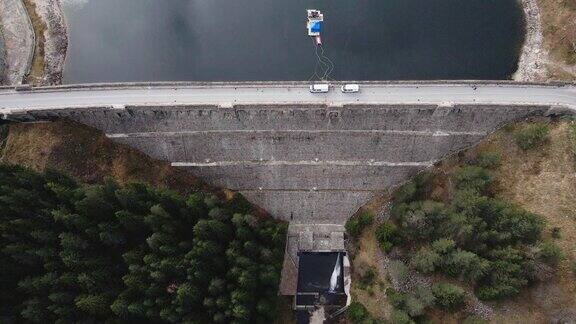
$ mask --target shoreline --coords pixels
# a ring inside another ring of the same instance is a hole
[[[4,80],[7,84],[12,85],[21,84],[26,76],[29,72],[33,57],[35,45],[35,36],[27,13],[22,0],[2,0],[0,3],[0,29],[3,35],[5,54],[5,63]]]
[[[520,52],[517,70],[512,76],[512,80],[517,81],[544,81],[548,80],[548,74],[546,64],[549,55],[547,50],[544,45],[544,40],[542,23],[540,9],[536,0],[517,0],[523,11],[525,28],[525,39]]]
[[[1,0],[0,5],[0,30],[4,39],[5,61],[4,75],[0,77],[6,85],[14,85],[26,83],[37,85],[59,85],[62,81],[62,76],[68,43],[68,35],[60,0]],[[34,9],[33,13],[27,12]],[[31,77],[32,71],[35,77]]]

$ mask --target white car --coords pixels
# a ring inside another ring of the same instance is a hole
[[[341,91],[344,93],[354,93],[359,92],[359,85],[357,84],[346,84],[341,87]]]
[[[325,93],[329,91],[329,85],[327,84],[314,84],[310,86],[310,92],[313,93]]]

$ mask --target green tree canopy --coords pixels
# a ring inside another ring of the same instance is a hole
[[[273,220],[248,215],[249,205],[244,199],[236,197],[228,202],[208,193],[200,192],[184,197],[170,190],[153,188],[143,184],[129,184],[123,187],[111,181],[101,185],[83,186],[64,175],[50,170],[41,174],[16,166],[0,165],[0,260],[5,266],[0,267],[0,282],[3,288],[0,292],[0,321],[29,322],[157,322],[181,323],[236,322],[241,323],[270,322],[273,316],[283,256],[286,225]]]

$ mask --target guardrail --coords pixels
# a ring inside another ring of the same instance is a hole
[[[232,87],[236,86],[249,87],[281,87],[300,86],[311,85],[310,81],[250,81],[220,82],[198,81],[181,81],[157,82],[153,81],[151,82],[132,82],[110,83],[96,83],[76,84],[34,87],[30,90],[65,90],[106,89],[138,88],[155,87],[161,88],[172,87]],[[545,82],[520,82],[508,80],[435,80],[391,81],[386,80],[376,81],[371,81],[351,80],[349,81],[332,81],[328,83],[339,85],[349,83],[357,83],[363,85],[447,85],[455,86],[460,85],[490,85],[515,86],[571,87],[576,86],[576,82],[565,82],[561,81]],[[0,88],[0,90],[14,89],[13,87],[5,86]]]

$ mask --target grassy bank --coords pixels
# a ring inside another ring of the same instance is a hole
[[[550,61],[547,65],[551,78],[562,80],[576,80],[576,1],[572,0],[537,0],[541,13],[545,44],[550,54]]]
[[[349,248],[353,268],[351,293],[353,301],[358,302],[366,308],[373,318],[381,319],[390,318],[393,308],[388,301],[385,293],[386,289],[390,287],[390,283],[387,277],[387,271],[382,265],[382,252],[379,250],[375,232],[377,225],[373,222],[364,229],[360,234],[354,245]],[[362,212],[373,214],[375,213],[368,208]]]
[[[479,156],[499,156],[499,164],[489,158],[483,162],[493,165],[489,172],[493,180],[488,193],[507,203],[515,205],[542,218],[544,224],[539,235],[540,242],[550,242],[559,247],[563,258],[558,259],[558,263],[544,271],[538,270],[543,277],[520,289],[518,293],[497,301],[486,301],[482,303],[488,307],[483,314],[492,314],[490,322],[499,323],[545,323],[573,319],[576,314],[576,285],[574,281],[576,268],[576,252],[573,247],[576,237],[576,122],[567,120],[553,122],[539,121],[515,124],[494,133],[478,146],[442,162],[430,171],[436,177],[427,195],[437,201],[447,203],[454,194],[455,182],[454,174]],[[378,241],[378,227],[386,217],[380,217],[365,228],[357,238],[352,240],[353,298],[365,306],[372,319],[401,319],[393,310],[393,304],[415,313],[422,304],[430,305],[423,293],[402,295],[400,303],[398,295],[388,293],[398,273],[391,264],[390,259],[403,260],[411,269],[415,265],[411,250],[417,250],[422,241],[409,243],[395,242],[399,247],[383,252]],[[433,287],[439,282],[448,282],[464,289],[466,306],[455,312],[445,310],[437,305],[427,307],[424,314],[430,321],[440,323],[455,323],[464,320],[472,313],[470,305],[482,305],[475,301],[474,295],[482,297],[479,290],[460,280],[456,280],[436,270],[426,274],[415,271],[407,277],[422,277],[423,286]],[[386,197],[380,197],[380,201],[373,202],[364,209],[375,215],[385,213],[390,200]],[[429,259],[420,259],[419,268],[426,266]],[[368,269],[374,269],[375,276],[371,279],[372,275]],[[532,247],[526,246],[527,251],[531,251]]]
[[[23,0],[23,2],[30,18],[35,35],[35,46],[31,69],[29,74],[26,77],[26,83],[37,85],[43,85],[45,66],[45,61],[44,57],[45,53],[44,49],[45,45],[45,38],[44,33],[47,28],[46,23],[42,20],[37,11],[35,3],[31,0]]]
[[[546,221],[545,236],[560,246],[566,259],[561,262],[555,275],[547,282],[538,284],[532,289],[523,292],[518,299],[509,301],[498,308],[497,318],[514,322],[533,322],[535,318],[541,322],[555,321],[562,318],[562,313],[573,312],[576,304],[576,293],[575,274],[572,266],[576,260],[574,245],[576,241],[576,185],[574,148],[576,144],[576,139],[571,134],[576,124],[573,120],[551,123],[547,143],[537,149],[525,152],[514,145],[513,134],[521,125],[516,125],[496,134],[478,148],[484,150],[497,150],[504,153],[502,165],[498,170],[497,176],[501,181],[498,189],[501,196],[520,205],[529,211],[543,216]],[[557,228],[559,234],[554,234]]]
[[[214,190],[187,172],[171,167],[169,163],[153,160],[144,154],[125,146],[114,143],[97,130],[69,121],[52,122],[29,124],[9,124],[2,161],[7,163],[25,166],[41,172],[48,168],[64,171],[86,183],[102,183],[106,177],[111,177],[121,184],[132,182],[144,182],[157,187],[164,187],[176,190],[182,193],[187,193],[202,189]]]

